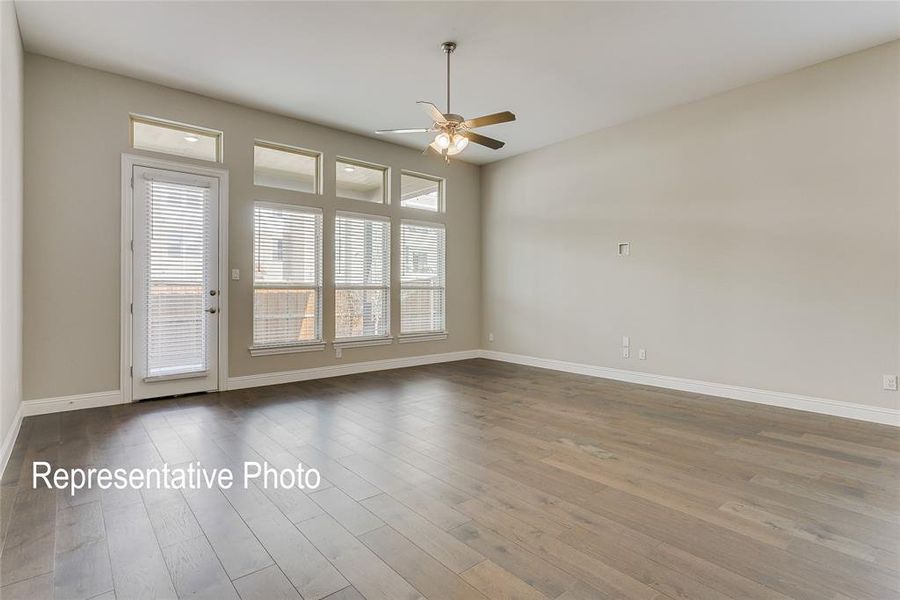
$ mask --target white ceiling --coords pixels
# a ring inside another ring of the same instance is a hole
[[[508,144],[498,152],[472,146],[463,155],[471,162],[485,163],[892,40],[900,37],[900,2],[528,2],[373,3],[239,2],[29,2],[19,0],[16,4],[26,50],[367,135],[377,128],[421,127],[430,123],[415,102],[428,99],[444,109],[444,59],[438,45],[449,38],[460,45],[453,57],[452,111],[468,117],[509,109],[516,113],[519,121],[479,130]],[[426,134],[392,135],[390,140],[421,148],[429,141]]]

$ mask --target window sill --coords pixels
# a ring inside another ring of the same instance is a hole
[[[252,357],[263,356],[285,354],[319,351],[324,351],[326,344],[323,342],[313,342],[311,343],[290,345],[274,346],[252,346],[248,349]]]
[[[438,332],[436,333],[408,334],[402,335],[398,338],[399,343],[409,343],[433,341],[438,341],[447,339],[448,335],[447,332]]]
[[[332,344],[335,348],[352,348],[373,346],[392,345],[395,338],[391,337],[380,337],[378,338],[360,338],[340,340],[333,341]]]

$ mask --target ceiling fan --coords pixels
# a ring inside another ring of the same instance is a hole
[[[415,128],[380,130],[375,131],[376,134],[396,133],[400,134],[437,132],[433,142],[425,148],[425,153],[433,150],[449,161],[449,157],[459,153],[471,142],[496,150],[505,146],[504,142],[476,133],[472,129],[513,121],[517,118],[514,113],[505,111],[466,120],[461,115],[450,113],[450,56],[456,48],[456,42],[444,42],[441,47],[447,58],[447,106],[446,113],[442,113],[434,103],[418,101],[434,122],[430,128]]]

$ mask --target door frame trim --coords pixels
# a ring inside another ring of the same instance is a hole
[[[219,298],[218,302],[219,322],[217,355],[218,359],[218,390],[223,391],[227,389],[228,375],[228,229],[229,202],[228,170],[199,165],[189,162],[174,161],[136,154],[123,153],[121,159],[121,192],[120,303],[120,387],[123,403],[133,402],[133,380],[131,375],[132,357],[132,319],[131,308],[133,289],[132,239],[134,191],[132,185],[133,168],[137,166],[175,171],[188,174],[217,178],[219,182],[218,225],[218,280]]]

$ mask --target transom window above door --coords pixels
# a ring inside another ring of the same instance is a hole
[[[215,162],[222,161],[222,132],[195,126],[139,115],[130,115],[132,148]]]

